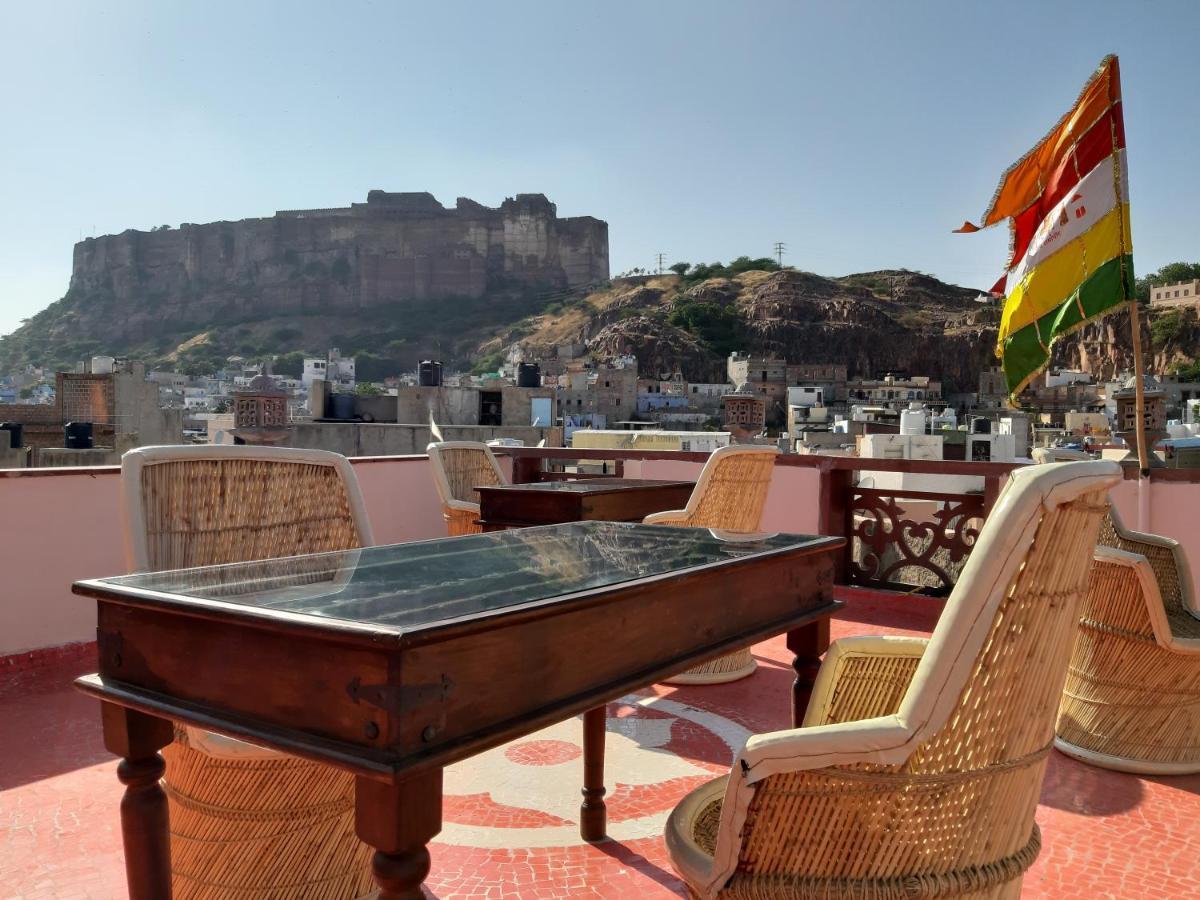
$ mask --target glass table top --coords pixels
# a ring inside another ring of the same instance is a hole
[[[263,611],[274,610],[406,631],[645,578],[836,542],[833,538],[783,534],[746,535],[694,529],[598,521],[546,526],[255,562],[116,577],[90,582],[106,594],[131,595],[141,591],[172,595],[184,604],[191,600],[217,600]]]

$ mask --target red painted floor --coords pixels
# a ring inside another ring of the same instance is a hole
[[[687,790],[728,766],[734,745],[748,732],[786,727],[790,673],[781,638],[756,647],[760,670],[752,677],[730,685],[683,688],[662,686],[609,705],[609,816],[616,839],[593,847],[571,838],[579,788],[577,729],[572,722],[494,751],[447,774],[446,829],[432,848],[431,895],[438,898],[675,897],[684,893],[669,864],[661,837],[661,818]],[[0,677],[0,898],[121,898],[125,893],[117,810],[120,794],[113,761],[101,746],[96,704],[69,689],[71,677],[92,667],[87,658],[60,661],[34,672]],[[1026,877],[1023,896],[1031,898],[1200,898],[1200,776],[1150,779],[1092,769],[1055,753],[1051,759],[1038,817],[1045,841],[1042,854]],[[911,607],[926,601],[904,600],[904,608],[858,598],[835,621],[834,636],[868,633],[922,633],[931,626],[930,604],[914,612]]]

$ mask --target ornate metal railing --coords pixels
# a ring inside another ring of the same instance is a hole
[[[850,502],[851,512],[849,582],[861,585],[895,590],[918,591],[940,596],[948,594],[954,585],[977,538],[986,513],[983,494],[957,494],[911,490],[905,491],[855,487]],[[912,512],[914,506],[924,507],[924,515],[918,518]]]
[[[880,459],[810,455],[780,456],[777,466],[817,469],[821,475],[816,507],[819,533],[844,536],[848,539],[835,578],[843,584],[944,596],[951,591],[1006,477],[1018,464]],[[703,463],[709,454],[671,451],[587,450],[552,448],[505,448],[513,458],[514,481],[523,482],[575,477],[561,472],[563,466],[582,459],[612,461],[615,474],[622,474],[624,461],[662,459]],[[977,479],[982,489],[974,492],[930,491],[870,487],[859,484],[863,473],[898,473],[931,476],[969,476]]]

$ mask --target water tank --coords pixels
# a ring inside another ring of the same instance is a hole
[[[443,381],[443,367],[441,361],[423,360],[419,362],[418,371],[418,385],[424,387],[437,387],[442,385]]]
[[[326,410],[326,417],[332,419],[346,420],[353,419],[355,415],[355,398],[352,394],[344,393],[334,393],[328,399]]]
[[[67,422],[64,428],[64,446],[69,449],[92,449],[94,445],[93,440],[93,424],[89,422],[73,422]]]
[[[10,422],[2,422],[0,425],[0,431],[8,432],[8,444],[10,448],[19,449],[23,446],[23,427],[22,423]],[[0,445],[3,445],[3,435],[0,435]]]
[[[976,417],[971,420],[971,427],[970,429],[972,434],[991,434],[991,420],[985,417]]]
[[[541,386],[540,364],[534,363],[525,363],[523,362],[518,365],[517,378],[517,386],[524,388],[536,388]]]
[[[110,356],[93,356],[91,359],[91,374],[112,374],[114,369],[115,358]]]
[[[923,435],[925,432],[925,412],[919,409],[901,410],[899,426],[901,435]]]

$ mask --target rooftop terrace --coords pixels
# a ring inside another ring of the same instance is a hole
[[[443,830],[434,842],[427,888],[435,897],[684,897],[661,839],[666,816],[685,793],[727,768],[747,734],[789,726],[790,656],[781,637],[754,646],[760,669],[754,676],[730,684],[703,686],[658,685],[608,704],[607,785],[610,841],[592,845],[580,841],[577,824],[581,743],[579,723],[573,719],[448,768]],[[102,747],[97,705],[69,686],[76,675],[95,670],[94,602],[69,594],[71,580],[123,572],[115,469],[23,471],[0,478],[0,508],[19,511],[20,527],[7,534],[0,555],[8,587],[0,604],[0,853],[0,896],[26,898],[112,898],[125,896],[115,759]],[[1200,896],[1200,776],[1154,778],[1120,774],[1084,765],[1054,752],[1037,811],[1045,846],[1025,879],[1022,897],[1154,897]],[[845,533],[855,467],[942,478],[948,493],[961,492],[964,477],[979,478],[985,512],[1004,467],[792,457],[778,463],[763,526],[776,531]],[[441,536],[441,520],[425,457],[354,460],[378,543],[387,543]],[[1200,485],[1169,474],[1150,481],[1125,481],[1112,497],[1128,524],[1181,539],[1194,559],[1200,557],[1200,537],[1192,526]],[[843,584],[837,594],[848,604],[833,621],[833,638],[856,634],[927,634],[937,621],[941,600]],[[617,453],[627,477],[696,477],[703,454]],[[514,457],[518,478],[552,451],[527,451]],[[847,569],[845,581],[862,580]]]

